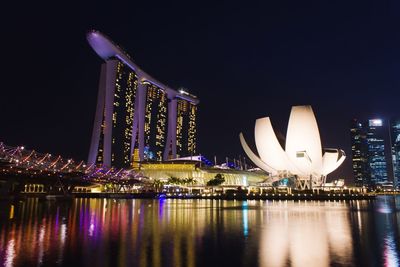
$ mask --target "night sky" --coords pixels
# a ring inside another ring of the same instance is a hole
[[[174,88],[183,86],[200,98],[198,129],[198,151],[212,160],[215,154],[219,161],[244,155],[237,135],[243,130],[247,140],[252,141],[255,119],[269,115],[278,135],[285,136],[291,105],[311,104],[316,114],[324,147],[343,148],[349,156],[344,165],[329,177],[343,176],[352,181],[349,122],[352,118],[387,117],[400,116],[399,102],[400,92],[400,1],[322,1],[314,2],[296,1],[259,1],[193,2],[111,1],[107,4],[96,1],[84,4],[61,1],[6,4],[2,7],[2,71],[0,115],[0,140],[10,145],[21,145],[41,151],[86,160],[94,117],[101,60],[86,42],[86,31],[96,29],[104,33],[127,51],[139,66],[152,76]]]

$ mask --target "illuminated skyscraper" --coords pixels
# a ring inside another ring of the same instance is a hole
[[[381,119],[373,119],[368,121],[367,135],[368,153],[368,162],[370,171],[371,181],[372,184],[376,184],[383,183],[388,181],[388,166],[386,158],[385,149],[385,141],[387,133],[387,127]]]
[[[355,120],[352,121],[351,133],[353,162],[353,170],[356,185],[361,186],[374,186],[388,182],[388,173],[391,168],[389,168],[390,162],[391,162],[387,152],[389,147],[388,142],[388,128],[384,120],[378,119],[372,119],[362,122]]]
[[[186,100],[181,99],[177,101],[177,138],[177,155],[181,156],[190,155],[196,155],[196,122],[197,106],[190,102]]]
[[[391,129],[390,133],[391,137],[391,148],[392,152],[393,170],[393,174],[394,180],[393,178],[393,183],[395,187],[399,185],[398,181],[400,180],[400,120],[396,119],[391,121]]]
[[[181,156],[189,156],[196,152],[196,114],[199,101],[196,97],[184,91],[176,91],[156,80],[142,70],[131,60],[130,56],[104,35],[96,31],[90,31],[87,36],[88,42],[99,56],[106,61],[102,65],[101,70],[98,95],[96,112],[89,154],[88,163],[107,166],[124,167],[132,166],[133,161],[156,160],[164,160]],[[181,103],[185,103],[186,108],[182,110]]]
[[[352,164],[353,172],[355,180],[355,184],[358,186],[368,186],[370,183],[370,175],[368,165],[368,150],[367,137],[364,125],[360,122],[355,119],[351,121],[351,140],[352,160]]]
[[[146,106],[145,111],[145,147],[146,151],[145,155],[145,159],[154,160],[162,160],[167,136],[167,123],[168,115],[167,110],[168,104],[168,100],[167,96],[165,92],[159,88],[147,82]]]

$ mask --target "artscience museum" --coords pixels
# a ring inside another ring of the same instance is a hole
[[[258,156],[251,150],[244,138],[243,134],[240,132],[240,141],[243,148],[248,157],[252,160],[254,164],[271,175],[272,181],[277,181],[284,179],[291,178],[296,187],[300,189],[310,189],[316,186],[322,186],[325,184],[327,175],[335,170],[342,164],[346,157],[344,151],[340,149],[326,148],[322,148],[318,126],[311,106],[308,105],[304,106],[293,106],[290,114],[286,137],[285,148],[283,149],[276,136],[269,117],[260,118],[256,120],[254,133],[255,135],[255,142]]]

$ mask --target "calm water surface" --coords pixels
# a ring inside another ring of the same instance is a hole
[[[229,201],[207,200],[129,200],[77,199],[67,202],[49,202],[32,199],[21,202],[0,202],[0,266],[149,266],[192,266],[258,266],[262,267],[297,266],[400,266],[400,197],[381,197],[374,201],[332,202],[302,201]]]

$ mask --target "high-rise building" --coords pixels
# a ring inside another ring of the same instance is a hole
[[[390,157],[387,156],[387,151],[389,147],[387,134],[388,136],[387,126],[384,120],[378,119],[371,119],[367,121],[362,121],[353,120],[351,127],[351,138],[353,161],[353,171],[355,179],[355,184],[359,186],[369,186],[369,187],[388,182],[388,173],[391,168],[389,168],[390,162]]]
[[[131,167],[134,161],[155,160],[161,161],[166,159],[193,155],[196,150],[196,114],[199,101],[197,97],[182,90],[176,91],[156,80],[142,70],[131,60],[130,56],[107,37],[98,31],[90,31],[87,36],[88,42],[99,56],[105,61],[101,67],[96,113],[89,154],[88,163],[102,165],[109,167]]]
[[[190,102],[182,99],[177,101],[177,134],[176,138],[177,138],[176,142],[177,146],[177,155],[182,156],[187,155],[187,154],[192,156],[196,154],[196,122],[197,106]]]
[[[396,188],[399,184],[400,176],[400,119],[395,119],[391,121],[391,127],[390,131],[391,143],[392,160],[393,164],[393,183]]]
[[[370,183],[370,174],[368,166],[368,156],[367,154],[368,150],[367,137],[366,133],[365,128],[362,123],[355,119],[351,121],[351,139],[352,161],[352,167],[355,180],[355,184],[358,186],[368,186]]]
[[[385,149],[385,141],[387,133],[387,127],[381,119],[370,119],[368,122],[367,134],[368,154],[368,162],[370,171],[371,179],[371,184],[379,184],[384,183],[388,181],[388,166],[386,158]]]
[[[167,114],[168,101],[167,94],[161,89],[153,84],[147,83],[146,105],[145,112],[145,159],[152,160],[163,160],[163,156],[167,135],[167,126],[168,112]]]

